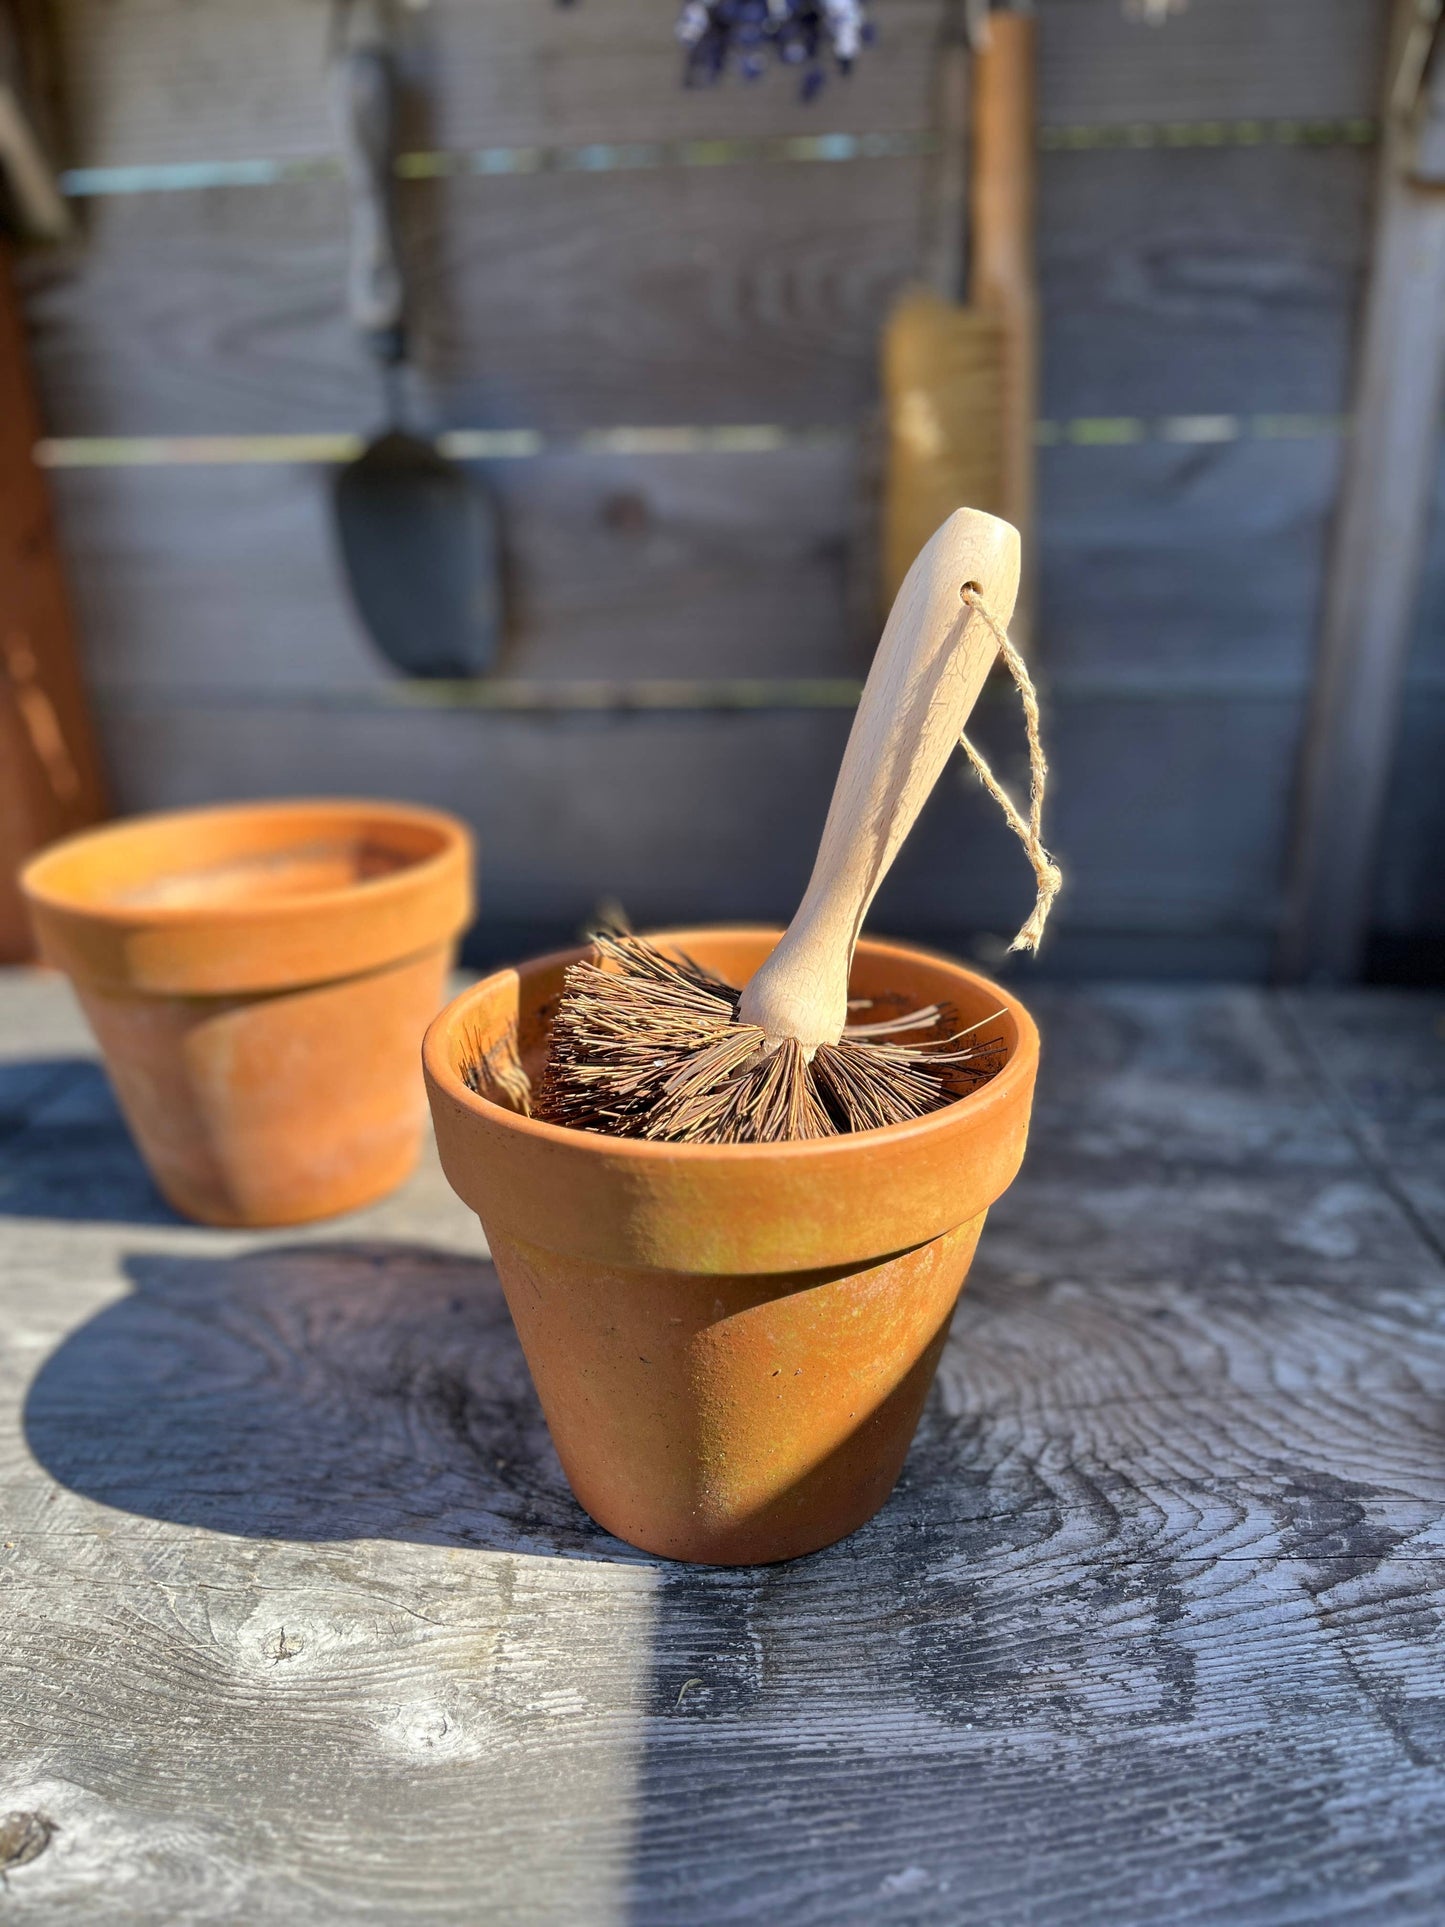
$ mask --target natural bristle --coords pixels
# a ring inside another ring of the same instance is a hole
[[[552,1028],[548,1059],[535,1100],[535,1114],[547,1122],[619,1136],[669,1142],[756,1143],[811,1139],[880,1128],[929,1114],[985,1082],[1001,1068],[1007,1051],[1001,1038],[975,1041],[977,1030],[918,1043],[900,1043],[899,1035],[940,1028],[945,1014],[937,1007],[852,1027],[837,1044],[820,1046],[810,1063],[800,1045],[790,1039],[773,1048],[760,1028],[737,1021],[738,992],[685,957],[673,957],[632,935],[609,934],[594,938],[595,957],[569,967]]]

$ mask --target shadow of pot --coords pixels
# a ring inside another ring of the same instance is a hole
[[[383,802],[322,800],[229,806],[131,819],[54,844],[26,866],[21,877],[44,959],[67,973],[98,1042],[128,1126],[158,1187],[175,1209],[200,1222],[232,1226],[284,1225],[329,1216],[371,1202],[401,1182],[418,1157],[426,1110],[415,1062],[416,1041],[442,1000],[457,938],[471,915],[471,839],[464,825],[441,813]]]
[[[547,1026],[574,950],[493,975],[459,996],[429,1027],[423,1055],[442,1164],[455,1191],[480,1217],[562,1465],[580,1503],[608,1531],[647,1551],[705,1563],[748,1564],[787,1559],[828,1545],[863,1525],[887,1499],[907,1454],[987,1210],[1017,1174],[1024,1150],[1038,1054],[1037,1030],[1017,999],[959,964],[909,947],[864,940],[854,963],[852,995],[952,1005],[965,1026],[996,1014],[1006,1061],[989,1084],[925,1118],[884,1130],[785,1145],[661,1145],[560,1128],[518,1114],[468,1088],[463,1071],[488,1053],[516,1051],[534,1079],[545,1059]],[[776,930],[674,931],[660,936],[733,983],[743,983],[776,943]]]

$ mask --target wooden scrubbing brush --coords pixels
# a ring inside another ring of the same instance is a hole
[[[904,1121],[937,1108],[998,1067],[987,1044],[964,1035],[914,1045],[898,1041],[905,1033],[937,1028],[937,1009],[848,1030],[848,979],[864,915],[959,738],[1000,646],[1031,704],[1033,692],[1005,637],[1019,582],[1020,540],[1011,524],[961,508],[932,537],[906,574],[887,622],[848,740],[809,886],[795,917],[771,955],[740,992],[636,937],[599,937],[597,959],[570,967],[554,1023],[536,1114],[554,1123],[664,1141],[761,1142],[826,1136]],[[1035,944],[1059,878],[1037,838],[1043,762],[1036,755],[1030,821],[1022,820],[975,754],[975,766],[1033,853],[1040,897],[1016,947]],[[1037,749],[1037,709],[1030,709],[1030,749]]]
[[[924,539],[960,500],[1009,518],[1031,539],[1037,368],[1037,333],[1033,240],[1035,22],[1027,0],[987,7],[986,0],[950,0],[935,64],[939,131],[923,281],[903,293],[889,317],[882,340],[882,385],[888,428],[882,511],[882,570],[885,595],[892,594]],[[1027,646],[1028,579],[1011,625]],[[966,17],[976,45],[969,50]]]

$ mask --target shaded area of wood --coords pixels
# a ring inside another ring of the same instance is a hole
[[[1441,747],[1445,742],[1445,472],[1436,475],[1414,632],[1404,671],[1401,712],[1394,764],[1385,798],[1371,909],[1370,967],[1388,981],[1440,981],[1445,978],[1445,867],[1438,854],[1445,849],[1445,784],[1440,781]]]
[[[1066,1917],[1087,1927],[1435,1921],[1445,1900],[1445,1734],[1439,1689],[1445,1510],[1437,1437],[1445,1377],[1445,1264],[1422,1227],[1443,1082],[1440,999],[1111,989],[1037,994],[1047,1048],[1029,1163],[991,1218],[903,1484],[878,1519],[847,1543],[794,1566],[727,1572],[673,1568],[635,1555],[590,1527],[563,1485],[476,1229],[429,1164],[405,1193],[359,1218],[299,1236],[200,1238],[156,1207],[58,984],[17,975],[2,996],[0,1489],[7,1612],[0,1628],[1,1806],[56,1825],[46,1852],[8,1876],[17,1918],[146,1920],[167,1916],[366,1922],[777,1920],[953,1926],[962,1913],[1013,1927]]]
[[[1409,101],[1398,99],[1409,46],[1421,34],[1425,18],[1411,0],[1399,0],[1395,13],[1373,255],[1354,395],[1354,424],[1326,577],[1318,658],[1302,749],[1298,801],[1277,967],[1283,981],[1353,982],[1359,975],[1367,941],[1405,677],[1439,464],[1440,422],[1445,393],[1445,165],[1426,161],[1425,135],[1414,131],[1411,103],[1445,127],[1445,41],[1437,47],[1432,72],[1414,76]],[[1423,63],[1432,35],[1424,28]]]

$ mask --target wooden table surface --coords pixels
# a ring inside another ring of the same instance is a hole
[[[1040,990],[1046,1058],[1026,1173],[994,1212],[904,1482],[878,1520],[843,1545],[787,1567],[729,1571],[674,1567],[631,1552],[589,1524],[562,1482],[477,1228],[428,1163],[406,1192],[364,1215],[297,1233],[223,1235],[178,1223],[156,1199],[127,1141],[64,986],[37,973],[11,973],[0,992],[0,1859],[9,1859],[0,1917],[25,1922],[787,1923],[1093,1924],[1432,1922],[1445,1906],[1445,997],[1363,993],[1312,997],[1223,988]]]

